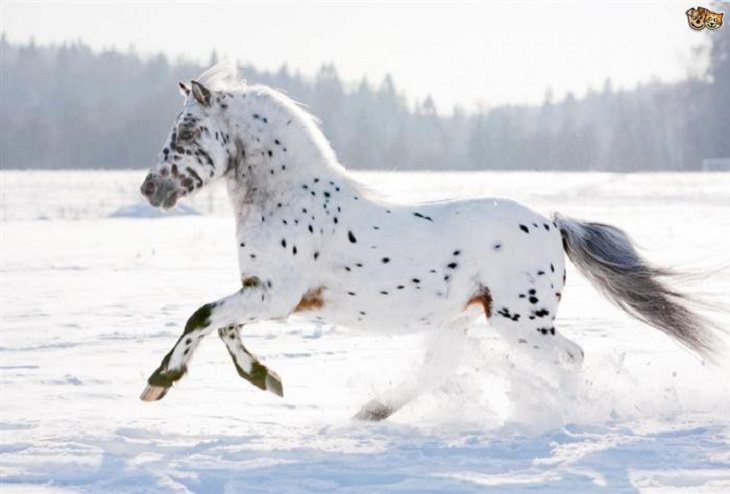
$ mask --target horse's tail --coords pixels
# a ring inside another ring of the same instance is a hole
[[[676,274],[669,270],[654,267],[640,256],[626,233],[615,227],[603,224],[578,221],[555,214],[553,218],[561,233],[565,252],[572,262],[591,283],[611,301],[630,315],[662,331],[703,356],[710,357],[719,351],[717,340],[711,330],[712,324],[687,307],[688,297],[668,287],[662,279]]]

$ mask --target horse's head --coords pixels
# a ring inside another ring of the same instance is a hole
[[[186,99],[183,109],[173,126],[159,157],[159,163],[151,168],[140,188],[141,192],[154,207],[172,208],[179,198],[193,193],[217,178],[224,175],[229,165],[230,156],[235,154],[235,145],[231,143],[221,113],[223,105],[212,105],[212,99],[217,96],[200,83],[193,80],[190,85],[179,83],[181,93]]]

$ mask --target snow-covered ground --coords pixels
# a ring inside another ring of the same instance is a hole
[[[730,364],[715,368],[609,305],[570,267],[558,324],[566,335],[582,345],[587,355],[583,371],[571,376],[540,367],[511,352],[483,323],[470,328],[470,347],[455,374],[382,424],[361,423],[350,420],[361,404],[409,375],[423,354],[420,336],[374,336],[302,321],[252,326],[245,333],[246,344],[283,377],[285,399],[261,392],[238,377],[222,344],[212,335],[202,343],[188,376],[159,403],[138,401],[147,377],[177,338],[188,315],[200,305],[236,290],[239,284],[232,222],[223,189],[207,190],[188,204],[203,214],[152,218],[138,204],[137,188],[146,172],[2,172],[1,176],[0,480],[2,493],[131,492],[291,493],[460,492],[620,492],[673,493],[730,492]],[[622,225],[657,263],[712,271],[685,286],[712,300],[726,303],[730,287],[730,174],[641,174],[491,173],[415,174],[359,174],[363,181],[402,200],[484,195],[510,196],[542,210]],[[727,328],[728,314],[714,314]]]

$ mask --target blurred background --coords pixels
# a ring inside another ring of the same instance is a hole
[[[4,169],[146,168],[153,162],[181,103],[175,82],[192,78],[223,57],[237,62],[247,80],[278,87],[311,108],[345,166],[359,169],[414,170],[730,170],[730,28],[695,32],[687,24],[688,2],[441,3],[141,2],[2,2],[0,159]],[[727,11],[728,3],[716,2],[704,6]]]

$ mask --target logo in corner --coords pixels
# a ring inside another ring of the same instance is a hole
[[[703,7],[698,7],[696,8],[690,8],[686,13],[689,25],[693,30],[700,31],[706,28],[709,30],[716,30],[722,26],[724,13],[722,12],[717,13],[709,10]]]

